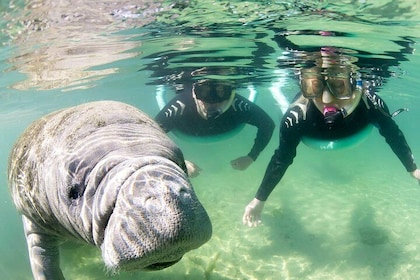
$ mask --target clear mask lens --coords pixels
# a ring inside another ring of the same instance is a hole
[[[321,75],[307,76],[303,75],[301,79],[301,87],[304,97],[309,98],[315,98],[321,96],[326,87],[330,91],[332,95],[341,100],[351,99],[352,95],[353,95],[352,88],[349,77],[344,75],[328,76]]]

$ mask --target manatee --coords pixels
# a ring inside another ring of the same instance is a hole
[[[92,102],[50,113],[31,124],[17,141],[10,154],[8,175],[10,192],[15,206],[22,215],[24,231],[27,242],[32,272],[35,279],[64,279],[59,262],[59,247],[65,240],[91,244],[99,248],[108,273],[117,273],[121,270],[156,270],[165,268],[178,262],[186,252],[198,248],[211,238],[212,226],[206,211],[198,199],[188,178],[182,152],[167,136],[152,119],[138,109],[123,103],[112,101]]]

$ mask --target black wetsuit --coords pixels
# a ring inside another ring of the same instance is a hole
[[[282,119],[280,129],[280,142],[266,170],[264,177],[255,197],[261,201],[265,201],[283,176],[289,166],[291,165],[296,154],[296,149],[303,136],[313,137],[319,139],[338,139],[358,132],[370,123],[376,126],[381,134],[394,152],[398,157],[408,172],[411,172],[417,169],[410,149],[403,134],[389,114],[388,108],[381,98],[375,94],[371,94],[372,100],[364,97],[360,102],[355,111],[342,120],[339,126],[331,128],[325,123],[323,113],[322,115],[312,102],[309,101],[306,112],[306,119],[304,119],[304,113],[301,106],[294,106],[288,109]],[[376,106],[372,103],[375,102]]]
[[[258,131],[252,148],[248,155],[255,161],[262,150],[266,147],[270,140],[275,126],[274,122],[265,111],[247,99],[237,94],[228,110],[216,118],[207,120],[202,118],[197,111],[196,104],[192,97],[191,93],[183,93],[178,95],[167,104],[157,115],[155,119],[160,126],[167,132],[174,129],[186,134],[194,136],[207,136],[224,134],[238,128],[245,123],[258,127]]]

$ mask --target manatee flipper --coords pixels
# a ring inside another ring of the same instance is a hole
[[[60,280],[65,278],[60,268],[60,262],[58,240],[50,235],[23,215],[22,217],[25,235],[27,240],[28,250],[30,257],[30,261],[34,279],[54,279]]]

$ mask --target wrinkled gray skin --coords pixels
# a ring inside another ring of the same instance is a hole
[[[59,243],[64,240],[82,241],[99,247],[107,269],[112,273],[119,270],[150,269],[161,269],[178,262],[185,253],[202,245],[211,237],[212,229],[209,217],[197,198],[187,177],[182,153],[153,120],[135,108],[119,102],[103,101],[89,103],[52,113],[35,122],[27,129],[14,146],[9,161],[9,187],[15,205],[22,215],[34,279],[64,279],[59,264]]]

